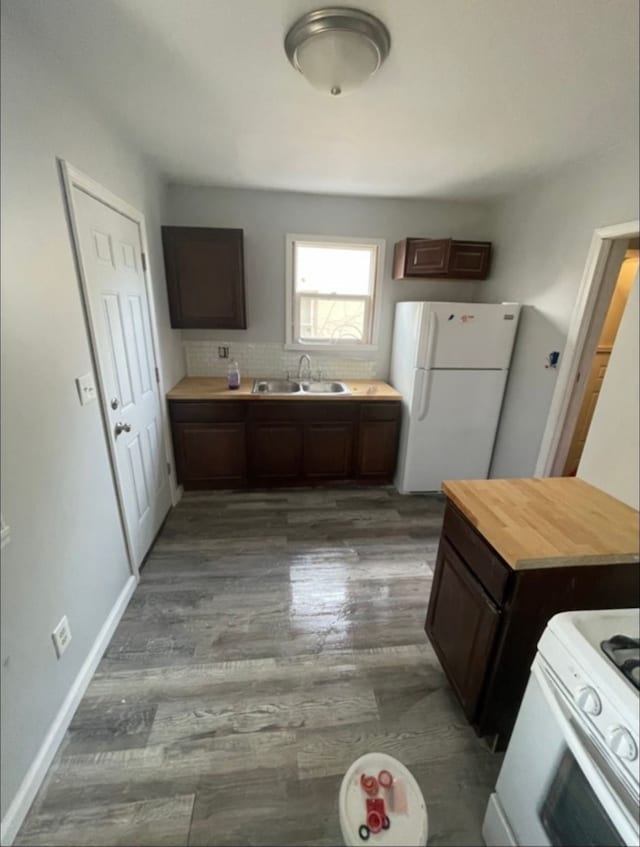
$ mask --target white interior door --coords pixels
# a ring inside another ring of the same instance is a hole
[[[406,451],[400,485],[402,491],[408,492],[439,491],[443,480],[468,479],[485,479],[488,473],[507,375],[507,370],[464,371],[460,370],[438,371],[416,371],[415,399],[407,423],[408,429]]]
[[[161,405],[142,258],[141,234],[138,223],[74,186],[72,190],[75,224],[102,387],[105,395],[108,420],[108,436],[112,441],[120,496],[131,549],[137,568],[146,554],[171,504],[167,461],[163,441]]]

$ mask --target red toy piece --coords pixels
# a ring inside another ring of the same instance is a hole
[[[384,817],[374,810],[370,810],[367,815],[367,825],[371,833],[375,834],[381,831],[383,826],[384,821]]]
[[[377,779],[373,776],[368,776],[362,773],[361,780],[361,786],[366,793],[372,797],[377,796],[379,788]]]
[[[367,814],[371,811],[375,811],[380,814],[383,818],[386,815],[384,799],[376,797],[378,798],[366,798]]]
[[[378,777],[378,781],[381,787],[385,788],[391,788],[393,782],[393,778],[391,773],[387,770],[380,770]]]
[[[370,834],[375,834],[390,828],[390,820],[386,812],[385,801],[382,797],[377,797],[379,786],[388,787],[393,784],[393,779],[389,771],[381,771],[379,775],[384,779],[380,780],[362,773],[360,781],[362,789],[370,796],[366,798],[366,824],[360,825],[359,833],[361,840],[368,840]],[[384,786],[383,781],[389,784]]]

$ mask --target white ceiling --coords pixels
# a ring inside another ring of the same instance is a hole
[[[526,177],[638,137],[638,2],[629,0],[348,0],[380,17],[391,31],[391,54],[380,72],[358,91],[342,98],[331,98],[316,91],[288,65],[283,46],[284,35],[297,16],[322,4],[307,0],[14,0],[10,13],[45,38],[51,50],[95,102],[175,181],[334,193],[404,196],[487,197],[509,191]]]

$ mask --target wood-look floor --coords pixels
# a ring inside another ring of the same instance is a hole
[[[188,493],[170,516],[143,569],[141,582],[80,705],[54,763],[15,843],[28,845],[340,845],[337,797],[342,775],[354,759],[367,751],[384,751],[403,761],[417,778],[428,806],[431,845],[480,845],[480,824],[500,763],[467,724],[422,629],[444,505],[438,497],[401,497],[390,489]]]

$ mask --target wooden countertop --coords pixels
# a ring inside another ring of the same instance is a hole
[[[578,478],[504,479],[469,481],[444,481],[442,487],[445,494],[507,563],[515,570],[575,565],[608,564],[639,561],[639,512]]]
[[[279,401],[283,400],[308,402],[321,400],[328,402],[351,400],[381,401],[400,400],[402,396],[389,385],[379,380],[341,380],[351,389],[351,394],[340,395],[306,394],[284,395],[251,394],[255,377],[242,377],[240,389],[228,390],[226,377],[185,377],[167,393],[168,400],[236,400]]]

